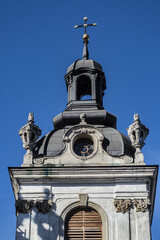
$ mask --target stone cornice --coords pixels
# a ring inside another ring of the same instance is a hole
[[[114,166],[90,167],[92,166],[86,167],[34,167],[17,167],[9,168],[9,172],[12,173],[12,177],[19,179],[23,179],[27,177],[28,179],[39,178],[45,178],[43,177],[57,179],[70,177],[77,178],[92,178],[95,176],[98,178],[119,178],[124,177],[122,178],[141,177],[153,177],[157,172],[158,167],[157,165],[153,165],[137,166],[131,165],[133,166]]]
[[[12,187],[14,184],[13,180],[18,183],[37,184],[49,183],[50,184],[53,180],[55,184],[56,183],[71,183],[78,183],[81,181],[81,183],[85,183],[87,178],[87,183],[103,183],[114,184],[123,182],[129,183],[127,182],[133,183],[141,181],[151,181],[147,179],[152,179],[153,185],[157,184],[156,183],[157,174],[158,170],[158,166],[112,166],[106,167],[102,167],[62,167],[36,167],[30,168],[32,167],[9,168],[9,172],[11,177],[12,183]],[[18,190],[18,187],[14,188],[13,186],[14,191]]]
[[[154,165],[143,165],[135,166],[118,166],[86,167],[29,167],[9,168],[10,178],[11,176],[12,185],[15,197],[17,199],[19,188],[18,184],[36,184],[67,183],[73,183],[77,184],[82,183],[94,184],[109,184],[132,183],[144,182],[144,183],[148,182],[150,185],[150,198],[152,203],[151,208],[151,219],[153,214],[155,191],[156,187],[157,179],[158,166]]]

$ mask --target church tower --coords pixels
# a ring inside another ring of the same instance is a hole
[[[75,26],[76,28],[80,27],[84,27],[85,31],[83,38],[84,47],[82,57],[69,66],[65,78],[68,94],[68,102],[65,110],[57,116],[53,118],[54,129],[38,140],[41,133],[40,128],[35,125],[33,112],[29,114],[28,121],[19,131],[20,136],[23,142],[23,146],[26,150],[21,167],[10,167],[9,171],[15,198],[15,203],[17,220],[16,233],[16,240],[112,240],[151,240],[151,226],[153,214],[157,174],[158,170],[157,166],[150,166],[145,164],[143,154],[141,150],[144,145],[145,139],[149,131],[141,122],[138,114],[134,114],[134,121],[127,130],[129,137],[124,135],[116,129],[116,117],[112,114],[106,111],[103,106],[103,98],[106,87],[106,79],[101,65],[95,61],[89,58],[88,44],[89,38],[87,31],[87,26],[96,26],[96,24],[87,24],[87,18],[84,18],[84,24]]]

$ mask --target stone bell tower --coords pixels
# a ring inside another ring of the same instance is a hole
[[[68,101],[66,109],[57,116],[53,118],[54,129],[38,140],[42,130],[34,124],[34,115],[30,112],[27,124],[20,129],[19,133],[26,151],[21,167],[13,167],[9,168],[10,176],[15,198],[15,203],[17,220],[16,233],[16,240],[76,240],[80,239],[109,240],[151,240],[151,234],[150,230],[152,222],[158,167],[145,164],[143,154],[141,151],[149,131],[141,122],[138,114],[134,114],[134,121],[127,130],[129,138],[116,129],[116,117],[112,114],[107,112],[103,106],[103,97],[106,86],[106,82],[105,75],[100,64],[89,58],[88,45],[89,37],[87,33],[87,26],[96,26],[96,24],[87,24],[87,18],[84,18],[84,24],[75,26],[76,28],[80,27],[84,27],[85,31],[83,38],[84,47],[83,52],[82,59],[76,61],[69,66],[65,78],[68,94]]]

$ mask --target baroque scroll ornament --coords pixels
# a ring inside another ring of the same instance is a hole
[[[133,158],[126,155],[124,156],[121,157],[121,158],[124,162],[124,163],[128,164],[133,163]]]
[[[33,163],[38,165],[39,164],[43,164],[45,162],[46,158],[35,158],[34,160],[33,158]]]

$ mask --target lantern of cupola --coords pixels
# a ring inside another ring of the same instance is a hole
[[[95,22],[94,24],[78,25],[74,26],[77,28],[78,27],[84,26],[85,28],[85,33],[83,36],[83,41],[84,45],[83,50],[82,59],[79,59],[72,63],[68,68],[67,73],[65,76],[66,83],[68,94],[68,100],[67,109],[70,110],[84,107],[88,108],[103,109],[103,99],[104,91],[106,88],[106,81],[104,73],[100,64],[97,62],[89,58],[88,44],[89,42],[89,36],[86,31],[87,26],[96,26]],[[84,18],[85,22],[88,19]]]

